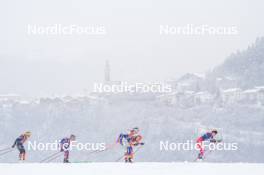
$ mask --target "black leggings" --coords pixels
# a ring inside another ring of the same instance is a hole
[[[24,144],[17,144],[17,149],[19,150],[20,154],[24,154],[25,153],[25,149],[23,145]]]

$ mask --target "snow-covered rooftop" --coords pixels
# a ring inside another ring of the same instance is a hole
[[[259,89],[250,89],[243,91],[243,93],[254,93],[259,92]]]
[[[232,89],[227,89],[222,92],[226,93],[233,92],[241,91],[241,89],[239,88],[230,88]]]

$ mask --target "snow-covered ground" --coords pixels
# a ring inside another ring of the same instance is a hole
[[[122,174],[131,175],[145,175],[149,174],[154,175],[197,175],[201,174],[205,175],[209,174],[218,175],[239,175],[259,175],[264,173],[264,164],[258,164],[236,163],[229,164],[223,163],[136,163],[132,164],[116,163],[96,163],[62,164],[39,164],[0,164],[0,170],[1,174],[16,175],[18,174],[23,175],[38,175],[61,174],[65,175],[72,174],[85,175],[89,174],[96,175],[124,175]]]

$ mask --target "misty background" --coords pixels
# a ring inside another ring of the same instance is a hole
[[[103,81],[105,60],[110,60],[112,80],[135,81],[144,81],[165,80],[171,78],[176,78],[188,72],[204,72],[223,62],[235,50],[245,49],[258,37],[264,35],[264,22],[260,19],[263,15],[263,2],[256,0],[252,1],[246,0],[242,1],[236,0],[231,1],[225,0],[219,1],[203,0],[198,2],[189,0],[185,1],[152,1],[148,0],[142,1],[138,0],[130,1],[114,0],[110,1],[104,0],[93,1],[79,0],[56,1],[52,0],[39,1],[31,0],[21,1],[17,0],[1,1],[0,10],[1,25],[0,34],[0,76],[1,80],[0,94],[9,93],[15,93],[32,96],[58,94],[69,94],[81,92],[85,89],[91,90],[94,82]],[[44,26],[55,24],[70,25],[74,24],[82,26],[91,25],[104,25],[106,30],[106,35],[94,36],[82,35],[62,36],[50,35],[52,36],[27,35],[27,24]],[[205,24],[213,26],[237,26],[238,35],[216,36],[205,35],[197,36],[171,35],[160,35],[160,25],[184,26],[188,24],[201,25]]]
[[[120,134],[135,126],[139,127],[145,144],[140,153],[136,155],[135,161],[162,162],[192,161],[197,157],[198,151],[160,151],[159,147],[160,141],[179,142],[190,140],[194,141],[204,132],[216,127],[224,143],[237,143],[240,148],[236,151],[214,151],[205,160],[209,162],[263,162],[264,126],[264,22],[260,19],[263,15],[263,1],[222,1],[203,0],[198,2],[190,1],[120,1],[91,1],[79,0],[69,1],[35,0],[15,1],[11,0],[0,4],[1,31],[0,36],[0,129],[0,149],[9,148],[17,136],[28,130],[32,132],[30,140],[47,143],[75,133],[79,142],[104,142],[112,145]],[[91,91],[94,82],[102,82],[106,79],[105,84],[116,85],[122,81],[132,82],[153,81],[165,81],[172,86],[172,93],[92,93],[88,95],[74,96],[78,94]],[[86,26],[101,25],[105,27],[106,35],[28,35],[27,25],[50,26],[55,24]],[[181,27],[189,24],[219,27],[236,27],[238,35],[160,35],[160,25]],[[71,161],[113,162],[124,153],[125,147],[119,146],[117,148],[89,156],[87,151],[79,152],[75,151],[71,152]],[[38,162],[44,157],[51,155],[50,151],[28,151],[27,162]],[[0,156],[0,162],[17,162],[17,150],[13,149],[10,153]],[[108,73],[104,74],[106,60],[109,60],[111,79],[107,81]],[[61,157],[52,162],[62,162]]]

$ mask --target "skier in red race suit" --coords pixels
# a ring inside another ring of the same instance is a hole
[[[136,146],[143,145],[145,144],[141,142],[142,138],[142,136],[138,134],[139,132],[139,128],[136,127],[131,130],[130,130],[128,134],[120,134],[117,141],[119,143],[122,145],[124,145],[124,141],[126,141],[126,151],[124,155],[125,162],[129,162],[132,163],[134,158],[134,149],[132,149]]]
[[[215,144],[216,140],[214,138],[217,134],[218,133],[217,130],[213,129],[215,130],[213,130],[210,132],[208,132],[203,135],[196,140],[196,144],[198,148],[200,151],[198,155],[198,159],[200,159],[200,160],[204,158],[204,151],[203,142],[209,140],[207,141],[214,142]]]
[[[15,141],[13,145],[12,144],[12,148],[14,148],[16,146],[19,151],[19,160],[23,160],[23,162],[26,158],[26,152],[23,144],[26,142],[31,135],[31,133],[32,132],[28,131],[18,137]]]

